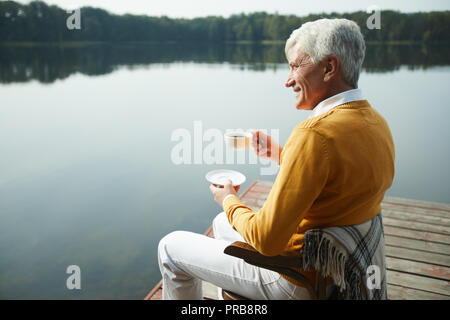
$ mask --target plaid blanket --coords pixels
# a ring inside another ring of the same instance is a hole
[[[321,273],[324,277],[331,276],[345,299],[365,299],[374,300],[387,299],[384,231],[381,213],[370,220],[359,225],[332,227],[321,229],[311,229],[306,232],[301,257],[304,270],[314,269]]]

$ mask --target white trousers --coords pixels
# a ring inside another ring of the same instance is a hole
[[[219,287],[250,299],[261,300],[268,299],[273,300],[310,299],[310,295],[305,288],[297,286],[286,280],[276,272],[251,265],[240,259],[223,253],[226,246],[235,241],[244,241],[242,237],[231,227],[224,212],[222,212],[213,220],[214,239],[200,234],[183,231],[175,231],[165,236],[160,242],[158,248],[158,260],[163,282],[163,299],[196,299],[201,300],[203,296],[202,291],[202,280],[209,282]]]

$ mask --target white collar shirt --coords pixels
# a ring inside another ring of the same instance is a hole
[[[322,101],[318,104],[316,106],[312,111],[308,119],[320,115],[329,111],[335,107],[343,104],[359,100],[363,100],[362,93],[360,89],[352,89],[340,93],[330,97]]]

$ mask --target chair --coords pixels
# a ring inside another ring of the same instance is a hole
[[[244,242],[236,241],[225,248],[224,253],[242,259],[248,263],[259,267],[271,270],[290,277],[303,284],[308,291],[312,299],[325,299],[326,295],[326,278],[321,276],[319,271],[316,274],[316,283],[314,284],[301,273],[290,268],[301,268],[302,264],[300,259],[298,257],[276,256],[265,256],[256,251],[252,246]],[[243,300],[248,299],[230,291],[222,290],[223,300]],[[337,298],[337,290],[330,296],[333,298]]]
[[[247,243],[238,241],[233,243],[225,248],[224,253],[242,259],[248,263],[259,267],[275,271],[294,279],[303,285],[308,291],[312,299],[387,299],[385,276],[384,236],[381,213],[372,219],[359,225],[349,226],[341,226],[308,230],[305,234],[304,243],[299,257],[277,256],[264,256]],[[372,290],[367,287],[367,265],[379,265],[383,272],[382,274],[381,287],[376,290]],[[315,283],[313,283],[302,274],[292,268],[304,270],[316,269]],[[221,290],[224,300],[237,300],[246,298],[227,291]],[[334,290],[330,295],[326,295],[326,276],[331,276],[334,283]],[[360,239],[354,235],[359,234]]]

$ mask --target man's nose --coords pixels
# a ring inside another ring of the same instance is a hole
[[[292,79],[288,79],[286,83],[285,82],[285,87],[290,87],[294,85],[295,81]]]

